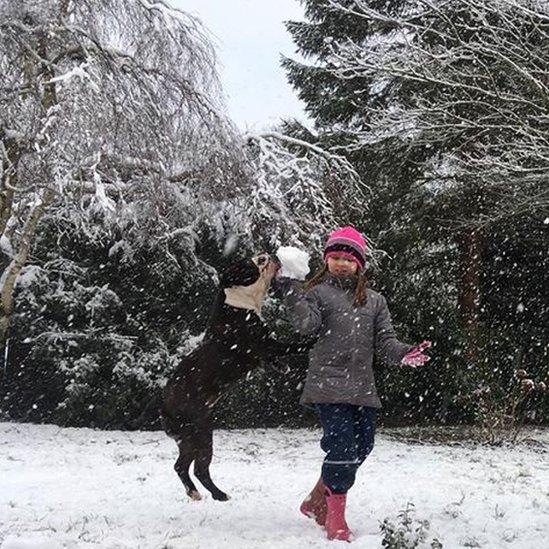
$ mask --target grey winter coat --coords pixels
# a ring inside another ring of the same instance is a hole
[[[372,366],[374,353],[388,362],[398,364],[412,346],[401,342],[396,338],[386,300],[382,295],[371,289],[367,289],[367,300],[365,305],[357,308],[353,306],[356,278],[344,278],[328,275],[327,279],[307,292],[300,290],[297,281],[288,281],[283,286],[285,295],[284,300],[289,309],[294,330],[303,335],[317,335],[318,339],[309,353],[309,367],[301,400],[301,404],[314,403],[345,403],[380,408],[381,404],[377,394]]]

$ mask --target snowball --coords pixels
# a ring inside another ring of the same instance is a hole
[[[306,276],[310,271],[309,264],[309,254],[306,252],[292,246],[282,246],[277,249],[276,255],[281,264],[281,269],[278,274],[279,276],[292,278],[299,280],[304,280]]]

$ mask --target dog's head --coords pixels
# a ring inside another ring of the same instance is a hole
[[[228,267],[221,273],[220,280],[221,287],[224,289],[226,297],[225,302],[235,307],[254,310],[259,314],[264,299],[267,293],[269,286],[278,266],[276,262],[266,253],[262,253],[250,259],[244,259],[233,264]]]

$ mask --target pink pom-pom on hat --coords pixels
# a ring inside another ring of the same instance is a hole
[[[334,231],[329,235],[324,248],[324,261],[335,255],[343,255],[356,262],[360,269],[364,269],[366,261],[366,241],[361,233],[351,226],[345,226]]]

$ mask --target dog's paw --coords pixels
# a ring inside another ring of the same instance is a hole
[[[196,490],[194,490],[188,493],[188,495],[192,501],[198,501],[202,500],[202,495]]]
[[[212,493],[212,496],[214,500],[221,501],[227,501],[231,499],[229,495],[220,491],[221,492],[216,493]]]

